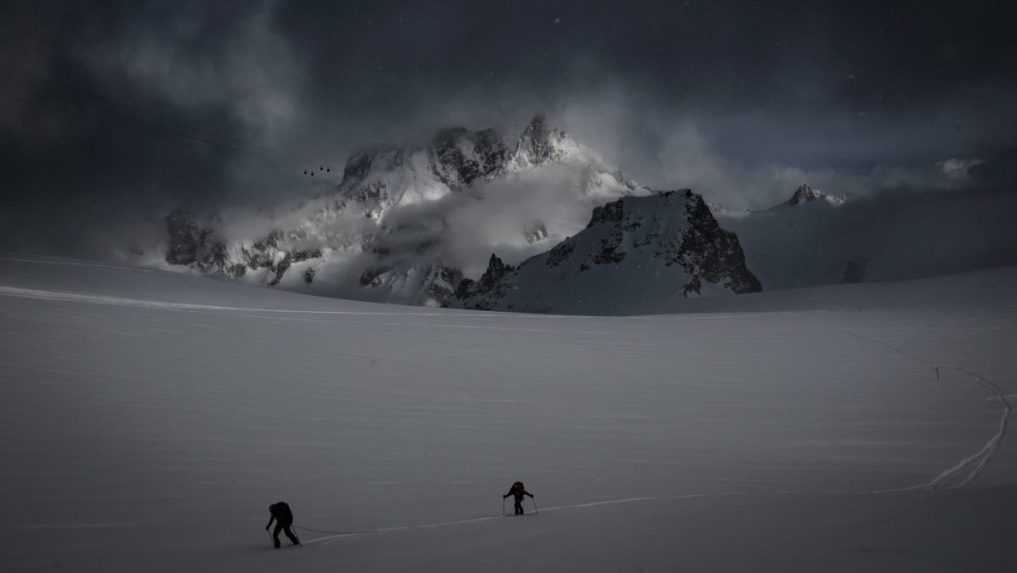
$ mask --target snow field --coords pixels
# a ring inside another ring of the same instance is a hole
[[[328,300],[175,274],[116,267],[5,259],[0,262],[0,356],[5,397],[0,407],[3,442],[0,486],[9,515],[2,558],[9,570],[300,570],[599,570],[747,569],[1004,570],[1011,557],[1017,457],[1005,438],[992,444],[1001,424],[1001,404],[966,370],[1015,393],[1012,355],[1017,333],[1017,274],[1011,269],[919,282],[809,290],[795,302],[775,293],[705,303],[692,314],[633,317],[554,317],[444,311]],[[299,526],[357,535],[299,532],[308,545],[297,551],[273,551],[263,528],[269,502],[289,500]],[[497,519],[502,495],[514,479],[523,479],[541,506],[539,517]],[[924,487],[973,454],[973,461],[929,490]],[[993,455],[963,488],[955,491],[981,462],[987,445]],[[903,287],[912,304],[895,303]]]

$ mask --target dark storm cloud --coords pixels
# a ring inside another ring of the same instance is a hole
[[[172,205],[266,204],[329,189],[349,152],[366,144],[421,140],[437,127],[453,124],[518,130],[532,113],[544,111],[639,180],[657,186],[693,184],[725,200],[750,205],[767,202],[803,177],[856,190],[906,168],[912,180],[947,158],[987,157],[1013,146],[1017,125],[1016,46],[1010,29],[1017,16],[1014,2],[921,3],[767,2],[370,2],[115,2],[98,8],[90,3],[8,3],[3,9],[2,57],[7,76],[0,90],[0,167],[4,172],[4,223],[34,248],[46,237],[56,248],[87,235],[75,231],[155,222]],[[330,165],[333,177],[305,178],[303,169]]]

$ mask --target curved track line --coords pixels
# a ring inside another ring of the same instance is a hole
[[[968,470],[967,475],[949,489],[957,489],[965,487],[976,479],[995,454],[1007,433],[1010,415],[1013,411],[1013,407],[1006,394],[1000,386],[975,371],[962,367],[940,365],[915,356],[885,341],[861,335],[849,330],[844,330],[849,334],[861,340],[880,345],[909,360],[932,368],[937,381],[941,380],[941,371],[950,370],[958,372],[972,379],[990,393],[989,399],[998,400],[1002,408],[998,429],[985,443],[981,448],[935,476],[926,482],[900,488],[873,491],[872,493],[889,493],[919,490],[935,490],[939,489]]]
[[[977,373],[963,368],[955,369],[970,376],[995,395],[1002,407],[1001,417],[997,431],[980,450],[961,461],[953,467],[943,472],[928,483],[929,487],[935,489],[943,482],[957,475],[967,467],[971,467],[970,473],[954,488],[961,488],[972,482],[977,477],[992,458],[1007,433],[1009,418],[1013,408],[1003,391],[999,386]]]
[[[489,515],[457,520],[363,530],[339,531],[332,531],[299,526],[293,527],[307,532],[322,533],[327,535],[303,541],[304,546],[319,543],[326,544],[343,539],[398,532],[431,529],[499,520],[512,517],[501,513],[501,515]],[[666,496],[647,496],[613,499],[566,505],[545,507],[535,514],[567,510],[595,508],[610,505],[618,505],[652,501],[675,501],[715,497],[745,496],[753,495],[753,492],[738,491],[740,492],[697,493]],[[835,492],[842,495],[867,495],[873,492]],[[775,493],[792,494],[801,494],[810,492],[789,491]]]

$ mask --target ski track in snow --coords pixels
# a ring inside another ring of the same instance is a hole
[[[342,540],[373,535],[420,530],[425,530],[495,521],[516,516],[503,513],[499,515],[488,515],[456,520],[411,525],[395,526],[365,530],[333,531],[296,525],[293,527],[306,532],[323,533],[327,535],[303,541],[303,545],[321,544],[326,545]],[[540,508],[528,515],[536,515],[571,510],[578,510],[617,505],[624,505],[643,502],[669,502],[695,499],[753,495],[759,491],[739,491],[735,492],[707,493],[694,493],[669,496],[646,496],[622,498]],[[801,495],[818,493],[796,490],[768,492],[780,495]],[[839,491],[835,492],[824,492],[835,495],[869,495],[874,492],[860,492]]]
[[[1006,394],[1000,386],[976,372],[966,368],[957,366],[943,366],[915,356],[888,342],[856,333],[848,330],[847,333],[856,338],[889,349],[894,353],[916,363],[932,368],[937,381],[941,381],[941,375],[944,370],[951,370],[962,374],[972,379],[989,393],[988,400],[999,401],[1002,411],[997,431],[989,438],[981,448],[935,476],[926,482],[904,487],[872,491],[876,494],[921,490],[929,490],[934,491],[959,478],[967,471],[967,475],[952,485],[950,489],[962,488],[973,482],[991,460],[1005,437],[1008,430],[1009,419],[1014,407],[1009,400],[1012,395]]]
[[[46,301],[143,308],[156,310],[225,312],[261,314],[280,318],[284,315],[315,316],[377,316],[395,318],[429,318],[462,319],[495,318],[508,320],[545,319],[581,319],[590,317],[578,316],[514,315],[502,313],[459,311],[453,314],[445,311],[310,310],[236,306],[163,301],[4,286],[0,286],[0,296]],[[780,495],[801,495],[821,493],[844,495],[872,495],[962,488],[975,481],[998,450],[1008,431],[1009,418],[1013,410],[1011,401],[1017,394],[1006,394],[998,385],[977,372],[961,367],[943,366],[915,356],[888,342],[845,330],[854,337],[889,350],[909,360],[932,368],[938,381],[943,371],[950,370],[972,379],[990,394],[986,399],[999,402],[1002,410],[997,430],[980,448],[925,482],[898,488],[868,491],[842,491],[830,492],[783,490],[767,492]],[[325,545],[346,539],[399,532],[418,531],[483,523],[498,520],[509,516],[492,514],[457,520],[394,526],[364,530],[332,531],[295,525],[300,530],[324,535],[304,541],[305,545]],[[630,497],[540,508],[536,513],[549,513],[655,501],[659,502],[723,496],[747,496],[762,493],[758,487],[747,491],[719,493],[696,493],[658,497]],[[138,526],[133,523],[54,523],[26,525],[22,529],[44,530],[125,528]],[[554,333],[546,329],[443,322],[425,326],[441,328],[476,329],[532,333]],[[746,312],[667,316],[669,320],[722,320],[747,317],[775,312]],[[45,264],[57,264],[147,272],[157,272],[151,270],[67,261],[0,258],[9,261]],[[646,320],[654,317],[611,317],[620,320]],[[583,334],[610,334],[602,331],[582,330]],[[795,311],[777,311],[783,314],[795,314]]]
[[[326,544],[330,542],[346,538],[405,531],[434,529],[453,526],[479,523],[497,520],[514,516],[503,515],[489,515],[457,520],[363,530],[343,531],[331,531],[301,526],[293,527],[309,532],[329,534],[302,542],[305,545],[320,543]],[[546,507],[535,511],[533,515],[567,510],[591,508],[608,505],[616,505],[650,501],[689,499],[708,497],[710,494],[688,494],[663,498],[655,497],[634,497],[588,502],[577,504]],[[718,495],[732,495],[730,494],[714,494]]]
[[[1013,408],[1003,391],[998,385],[975,372],[958,367],[954,369],[971,377],[978,382],[998,399],[1002,407],[1001,417],[997,431],[985,444],[982,448],[943,472],[928,482],[927,487],[935,489],[951,478],[960,475],[967,467],[971,468],[967,476],[953,488],[961,488],[975,480],[992,458],[1007,433],[1009,418]]]

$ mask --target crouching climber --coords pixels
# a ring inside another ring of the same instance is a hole
[[[280,533],[284,532],[293,545],[301,545],[300,541],[293,532],[291,528],[293,523],[293,515],[289,505],[285,502],[280,501],[269,506],[270,519],[265,528],[266,532],[274,521],[276,524],[273,534],[274,547],[279,549],[281,545],[279,537]]]

